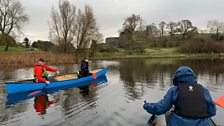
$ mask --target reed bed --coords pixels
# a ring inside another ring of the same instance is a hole
[[[0,52],[0,65],[3,66],[7,65],[14,66],[31,66],[38,61],[39,58],[43,58],[45,59],[47,64],[67,64],[74,63],[78,60],[77,59],[74,55],[70,54],[56,53],[47,52],[39,51],[28,51],[26,52]]]

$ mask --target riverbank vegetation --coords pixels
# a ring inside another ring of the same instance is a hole
[[[78,63],[82,60],[85,55],[80,56],[82,55],[76,56],[75,54],[71,53],[55,53],[43,51],[26,51],[10,52],[6,52],[2,51],[4,52],[0,52],[0,65],[3,66],[22,66],[20,67],[29,66],[33,66],[34,62],[35,64],[39,58],[42,57],[46,59],[47,64],[55,65],[58,64],[65,64]],[[93,54],[95,55],[89,56],[90,60],[98,60],[102,59],[109,60],[115,59],[134,58],[197,58],[201,57],[210,58],[224,57],[224,54],[220,53],[181,53],[178,48],[147,48],[149,49],[145,49],[144,53],[134,52],[130,55],[128,51],[129,50],[122,49],[118,49],[118,51],[114,52],[100,52],[98,51]]]
[[[144,19],[139,15],[133,14],[125,18],[121,29],[119,32],[119,36],[111,39],[106,39],[105,44],[103,41],[103,35],[100,33],[92,7],[90,5],[86,5],[83,10],[68,1],[59,2],[58,7],[52,7],[49,23],[49,36],[50,41],[37,40],[32,42],[26,37],[23,42],[15,42],[15,33],[21,29],[25,22],[29,20],[20,2],[13,0],[2,0],[0,3],[1,6],[7,8],[3,11],[6,16],[0,15],[2,20],[0,22],[1,25],[0,30],[0,65],[23,65],[28,66],[32,65],[41,57],[45,58],[49,64],[73,63],[78,62],[84,57],[88,56],[92,59],[105,59],[128,58],[140,58],[163,57],[218,57],[223,56],[224,50],[224,23],[221,21],[212,20],[207,22],[207,29],[202,30],[196,26],[189,20],[185,19],[178,21],[172,21],[166,22],[162,21],[157,25],[154,23],[150,23],[144,22]],[[11,9],[19,7],[18,12],[17,10],[18,15],[8,15],[12,10]],[[19,20],[10,20],[12,19],[21,19]],[[10,22],[8,24],[2,22]]]
[[[21,52],[0,52],[0,65],[2,66],[6,65],[11,66],[31,66],[38,61],[39,57],[40,59],[41,57],[46,59],[47,64],[59,64],[74,63],[76,60],[75,56],[74,56],[71,54],[55,53],[40,51],[23,51]]]

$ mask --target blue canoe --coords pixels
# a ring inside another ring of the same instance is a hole
[[[57,92],[61,90],[66,90],[72,88],[80,88],[80,90],[84,87],[94,85],[94,86],[98,85],[96,86],[103,84],[107,82],[107,77],[105,75],[100,77],[95,80],[85,81],[87,82],[73,84],[65,86],[62,86],[54,88],[45,89],[34,91],[19,92],[19,93],[8,94],[7,98],[7,102],[6,104],[8,105],[17,103],[21,101],[22,101],[35,97],[47,94],[51,94]]]
[[[66,78],[72,75],[72,76],[75,74],[71,74],[58,76],[55,78],[59,78],[59,79],[61,80],[52,82],[48,85],[45,84],[47,83],[35,83],[31,81],[27,81],[13,82],[7,83],[6,81],[6,90],[8,94],[18,93],[21,92],[32,91],[36,90],[47,89],[59,87],[64,86],[73,85],[77,83],[82,83],[88,81],[94,80],[100,77],[105,75],[107,73],[108,69],[109,68],[103,68],[105,69],[101,69],[93,70],[91,73],[93,74],[86,77],[78,78],[75,78],[75,77],[71,79],[71,78],[63,80],[64,79],[60,79],[61,78]],[[75,76],[77,77],[77,75]]]

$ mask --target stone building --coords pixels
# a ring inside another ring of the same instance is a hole
[[[120,48],[119,37],[110,37],[106,38],[106,45],[116,48]]]

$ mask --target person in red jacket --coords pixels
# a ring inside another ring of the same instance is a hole
[[[50,81],[47,80],[48,74],[48,72],[46,71],[57,72],[58,75],[60,72],[58,70],[45,65],[45,60],[42,58],[40,58],[38,62],[38,64],[37,62],[34,66],[34,74],[35,82],[45,82],[46,84],[50,84]]]

